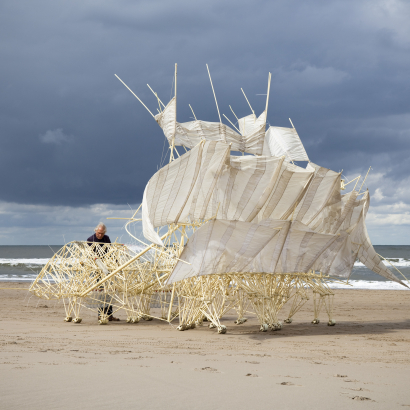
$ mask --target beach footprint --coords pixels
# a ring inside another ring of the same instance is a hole
[[[213,373],[220,373],[217,369],[209,367],[204,367],[202,368],[197,368],[194,370],[199,371],[203,371]]]
[[[353,399],[351,400],[360,401],[375,401],[370,398],[362,396],[355,396],[351,398]]]

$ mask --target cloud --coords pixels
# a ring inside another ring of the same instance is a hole
[[[68,142],[72,140],[73,137],[64,134],[62,129],[60,128],[53,130],[49,130],[44,134],[39,136],[40,139],[43,143],[60,144],[64,142]]]
[[[373,198],[377,201],[381,201],[384,197],[384,196],[380,188],[377,188],[374,193]]]
[[[410,225],[410,214],[408,211],[405,213],[377,213],[377,210],[373,210],[367,215],[366,223],[370,226],[391,226],[392,228],[396,225],[402,226],[405,225]]]
[[[107,233],[113,242],[117,237],[119,242],[133,243],[137,242],[124,230],[124,224],[128,221],[106,218],[130,218],[140,204],[124,205],[102,204],[95,204],[91,206],[80,207],[18,204],[0,201],[0,241],[0,245],[21,244],[45,245],[52,244],[62,244],[75,240],[85,240],[93,234],[95,226],[100,222],[106,223],[108,229]],[[141,227],[137,224],[133,224],[128,228],[134,236],[141,237]]]

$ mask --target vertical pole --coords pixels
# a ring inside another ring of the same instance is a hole
[[[235,113],[234,112],[231,106],[229,104],[229,106],[231,110],[238,122],[239,122],[239,120]]]
[[[361,174],[358,178],[358,179],[353,189],[353,192],[356,188],[356,187],[360,180]]]
[[[177,98],[177,63],[175,63],[175,98]]]
[[[222,136],[225,143],[227,142],[226,137],[226,127],[223,127],[223,126],[222,122],[218,105],[214,89],[210,73],[209,68],[207,63],[206,66],[208,71],[209,77],[211,84],[216,105],[220,122],[220,132]]]
[[[268,110],[268,106],[270,93],[271,77],[271,73],[269,71],[268,81],[268,85],[267,96],[265,110],[265,117],[264,132],[266,132],[267,114]],[[266,142],[264,138],[264,140],[264,145]],[[263,156],[263,153],[262,154]]]
[[[159,98],[156,92],[154,92],[154,91],[149,85],[148,83],[147,85],[149,89],[150,89],[157,99],[162,105],[165,109],[165,106],[161,100]]]
[[[250,104],[249,100],[248,100],[246,95],[243,89],[241,87],[241,90],[251,110],[254,116],[256,116],[254,111],[251,105]]]
[[[176,285],[174,282],[171,295],[169,308],[168,312],[167,321],[170,322],[171,315],[173,302],[174,298],[175,286]]]
[[[195,121],[197,121],[197,119],[193,110],[190,104],[189,105],[189,106],[191,110],[194,117]]]
[[[174,132],[170,149],[171,150],[170,157],[170,161],[171,163],[174,158],[175,138],[176,131],[177,111],[177,64],[175,64],[175,123]]]
[[[359,190],[359,194],[364,184],[371,169],[371,166],[370,166],[368,171],[367,172],[367,173],[361,186]]]
[[[267,95],[265,111],[266,113],[266,119],[267,117],[268,105],[270,92],[271,78],[271,73],[269,73],[268,82],[268,86]],[[265,122],[266,124],[266,121]]]
[[[213,92],[214,97],[216,104],[217,109],[219,118],[220,120],[221,125],[222,123],[221,118],[218,105],[214,89],[210,73],[209,68],[207,63],[206,65],[208,72],[211,84],[211,85]]]
[[[125,87],[135,96],[138,100],[146,109],[152,116],[152,117],[156,118],[155,117],[152,113],[146,106],[142,101],[128,86],[115,74],[115,75],[120,82],[122,82]]]

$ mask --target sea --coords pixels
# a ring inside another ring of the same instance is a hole
[[[0,247],[0,282],[25,282],[29,283],[33,281],[47,262],[63,245],[41,246],[26,246],[4,245]],[[356,261],[350,277],[348,281],[345,279],[333,282],[331,288],[369,289],[390,290],[405,290],[406,288],[399,284],[388,280],[376,274],[367,268],[360,262]],[[395,268],[399,270],[407,280],[405,282],[410,288],[410,245],[391,246],[383,245],[375,245],[375,251],[389,261],[384,263],[396,276],[404,281],[404,279]],[[131,244],[130,249],[135,248]]]

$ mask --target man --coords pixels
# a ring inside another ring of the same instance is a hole
[[[95,229],[95,233],[87,239],[87,242],[109,243],[111,243],[109,236],[105,234],[107,229],[105,225],[103,223],[99,223]]]
[[[107,229],[103,223],[99,223],[95,229],[95,233],[87,239],[88,245],[92,247],[92,243],[99,243],[102,247],[105,242],[106,244],[111,243],[109,236],[105,234]],[[98,319],[101,313],[108,315],[110,321],[120,321],[120,319],[113,316],[112,312],[113,310],[112,305],[103,307],[99,310],[99,314]],[[93,245],[96,246],[98,245]]]

